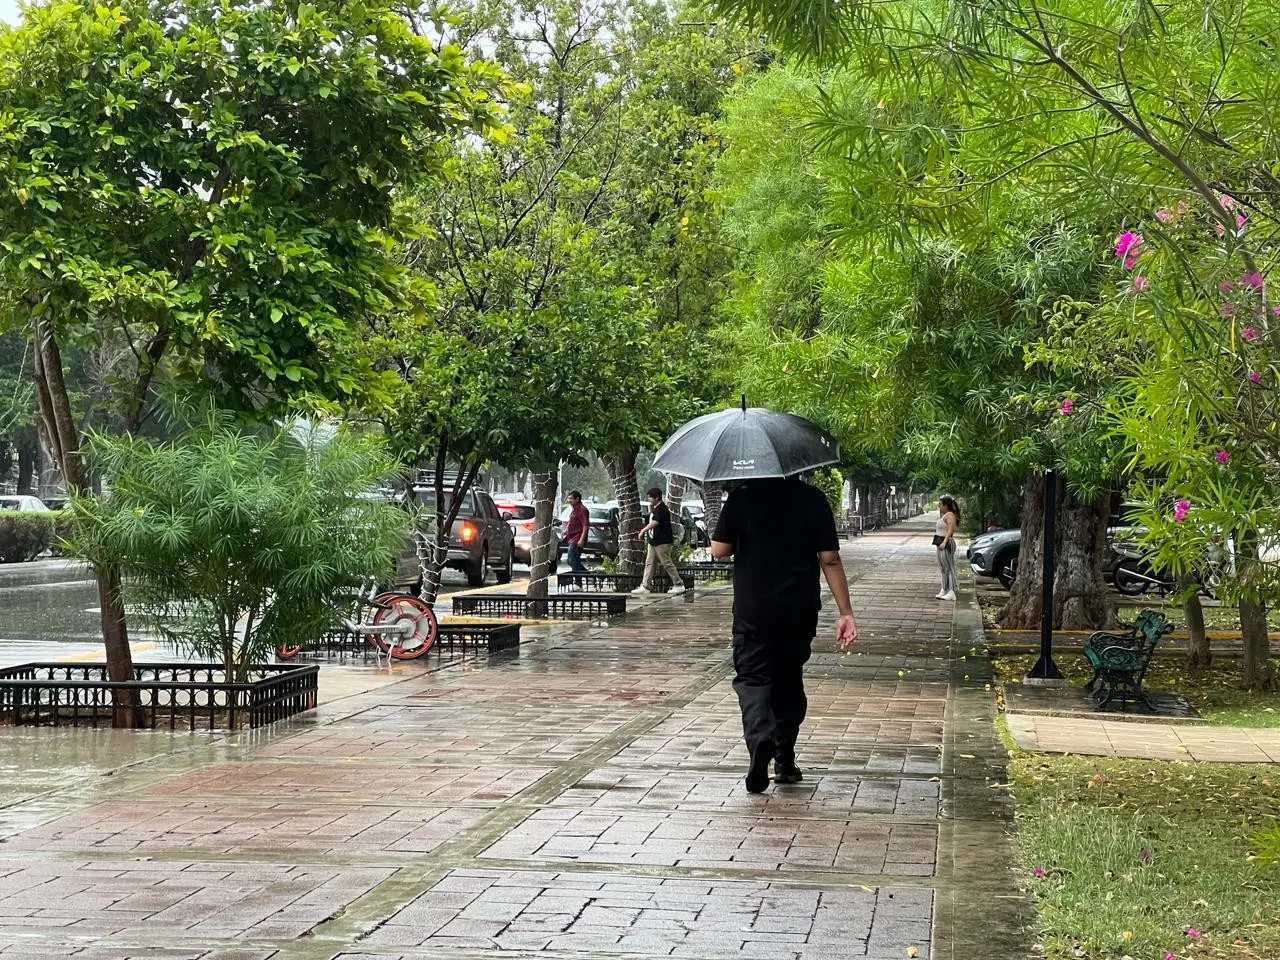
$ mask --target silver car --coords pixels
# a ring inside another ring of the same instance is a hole
[[[515,545],[512,531],[487,493],[473,488],[466,493],[453,524],[445,566],[465,573],[470,586],[483,586],[491,569],[495,572],[499,584],[511,582],[515,558]],[[412,588],[421,588],[421,575],[415,534],[397,558],[396,585]],[[412,509],[430,508],[434,501],[434,489],[416,485],[412,492]]]
[[[515,560],[523,564],[532,564],[532,544],[535,527],[535,505],[528,502],[499,499],[495,501],[498,509],[512,530],[514,537]],[[557,569],[560,540],[557,520],[553,522],[550,537],[551,573]]]

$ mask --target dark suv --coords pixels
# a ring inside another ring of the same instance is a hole
[[[465,573],[470,586],[483,586],[490,570],[495,571],[498,583],[511,582],[515,557],[514,535],[490,496],[483,491],[473,488],[466,493],[453,525],[445,566]],[[396,585],[421,588],[421,574],[415,536],[411,538],[397,558]],[[434,504],[435,492],[433,486],[417,485],[412,490],[412,509],[430,511]]]

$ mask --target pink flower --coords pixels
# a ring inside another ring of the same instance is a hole
[[[1248,372],[1248,378],[1250,382],[1256,384],[1260,383],[1261,378],[1261,374],[1257,371],[1252,371],[1252,370]]]
[[[1179,499],[1176,503],[1174,509],[1174,520],[1179,523],[1183,522],[1190,510],[1191,504],[1189,500],[1185,499]]]
[[[1130,286],[1133,292],[1140,292],[1148,287],[1150,281],[1146,277],[1140,274],[1135,274],[1132,278]]]
[[[1127,268],[1131,268],[1141,250],[1144,239],[1142,235],[1131,231],[1124,231],[1116,237],[1114,251],[1116,257],[1124,260]]]
[[[1244,214],[1237,214],[1236,221],[1238,228],[1243,228],[1246,222],[1247,218]]]
[[[1229,463],[1230,459],[1230,452],[1224,449],[1220,449],[1215,452],[1215,458],[1218,463],[1224,465]]]
[[[1185,932],[1187,937],[1190,939],[1200,939],[1202,935],[1200,930],[1194,927],[1188,927]]]
[[[1038,866],[1034,868],[1034,876],[1038,879],[1044,878],[1046,876],[1046,872],[1043,867]]]
[[[1066,398],[1061,401],[1059,408],[1060,414],[1064,416],[1071,414],[1074,408],[1073,402],[1070,398]]]
[[[1229,303],[1221,305],[1220,312],[1223,316],[1228,317],[1234,316],[1236,312],[1236,305]]]
[[[1241,331],[1241,338],[1247,342],[1254,342],[1258,337],[1258,333],[1256,329],[1250,326],[1246,326]]]
[[[1218,194],[1217,198],[1220,204],[1224,209],[1229,210],[1234,209],[1234,200],[1229,196],[1225,194]]]
[[[1221,282],[1219,286],[1219,291],[1225,295],[1230,294],[1235,290],[1234,283],[1228,279]]]
[[[1164,956],[1163,960],[1178,960],[1172,952],[1167,952]]]
[[[1272,311],[1274,316],[1280,317],[1280,305],[1272,306]]]
[[[1252,271],[1244,274],[1240,279],[1241,284],[1256,291],[1261,290],[1263,285],[1263,278],[1260,272],[1256,271]]]

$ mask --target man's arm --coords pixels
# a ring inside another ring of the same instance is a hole
[[[848,583],[839,552],[829,550],[818,553],[821,569],[836,602],[839,615],[837,630],[837,639],[841,650],[847,649],[857,638],[858,630],[851,606],[848,588]]]
[[[712,557],[718,560],[722,560],[730,558],[733,554],[734,548],[733,544],[712,540],[710,544],[710,550]]]

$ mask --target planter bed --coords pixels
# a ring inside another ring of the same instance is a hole
[[[518,650],[520,643],[520,626],[516,624],[487,624],[453,623],[446,622],[439,625],[439,631],[434,647],[446,647],[466,653],[469,649],[476,653],[482,652],[495,653],[511,650]]]
[[[315,708],[319,665],[264,665],[254,668],[252,682],[226,682],[221,664],[136,664],[132,681],[117,682],[107,679],[106,664],[33,663],[0,669],[0,725],[32,725],[113,726],[116,712],[129,708],[117,702],[118,693],[131,693],[136,723],[129,726],[177,730],[258,728]]]
[[[678,568],[683,578],[687,579],[691,578],[698,582],[703,582],[732,579],[734,567],[732,563],[712,562],[708,563],[687,563],[679,564]]]
[[[594,620],[603,617],[621,616],[626,613],[628,593],[578,593],[553,595],[544,599],[530,598],[520,593],[488,593],[484,594],[455,594],[451,597],[455,614],[467,616],[491,616],[518,619]]]
[[[596,572],[577,573],[558,573],[557,582],[557,589],[560,594],[580,592],[598,591],[627,593],[641,585],[642,574],[631,574]],[[671,587],[670,578],[663,574],[655,574],[650,587],[654,593],[666,593]],[[682,570],[682,581],[687,590],[695,586],[693,575]]]

